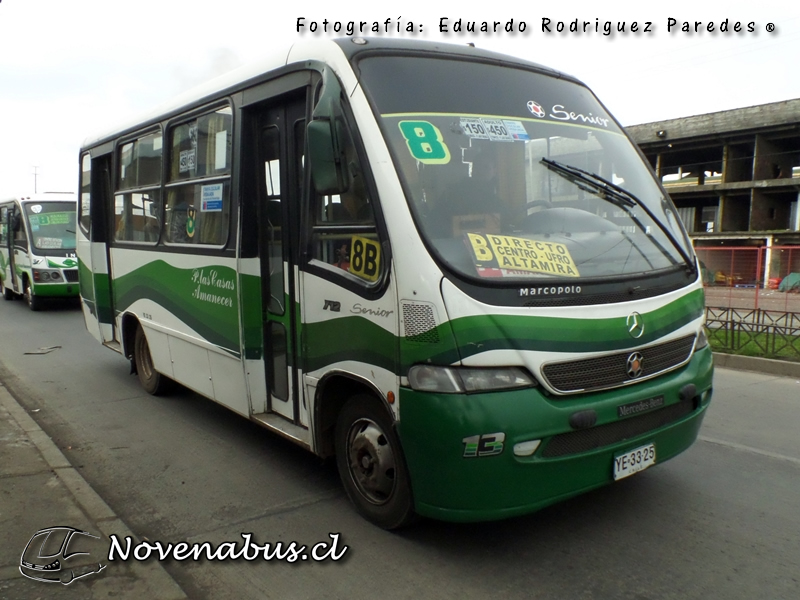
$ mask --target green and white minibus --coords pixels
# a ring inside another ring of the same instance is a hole
[[[79,294],[77,259],[76,254],[76,197],[74,193],[45,193],[24,197],[17,197],[0,201],[0,280],[4,299],[11,300],[19,296],[23,297],[32,311],[40,310],[45,298],[77,298]]]
[[[625,477],[676,456],[693,444],[712,395],[712,356],[704,331],[704,298],[697,260],[674,206],[627,134],[583,83],[537,64],[469,47],[402,40],[353,38],[299,43],[260,64],[238,70],[184,96],[150,116],[87,141],[81,151],[78,249],[82,302],[87,328],[100,342],[129,358],[148,393],[159,394],[172,379],[322,456],[335,457],[346,492],[360,513],[383,528],[398,528],[418,515],[453,521],[491,520],[523,514]]]

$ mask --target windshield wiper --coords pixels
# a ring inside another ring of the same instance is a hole
[[[579,188],[626,210],[634,222],[646,233],[647,229],[635,215],[632,209],[637,206],[642,209],[666,236],[683,259],[691,273],[696,273],[696,264],[674,236],[649,208],[648,206],[632,193],[598,175],[573,166],[563,164],[543,157],[540,162],[549,169],[575,184]],[[659,246],[657,240],[653,239],[654,243]],[[666,253],[665,249],[660,249]]]

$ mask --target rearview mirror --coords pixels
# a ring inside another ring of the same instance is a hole
[[[322,75],[322,88],[319,100],[313,112],[312,120],[307,127],[309,163],[314,187],[319,195],[334,195],[343,193],[349,189],[350,182],[345,153],[348,134],[341,105],[341,86],[330,68],[326,68]]]

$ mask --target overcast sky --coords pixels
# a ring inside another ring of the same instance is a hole
[[[46,191],[74,191],[77,186],[78,149],[85,138],[119,122],[125,122],[189,88],[297,40],[318,36],[337,37],[336,32],[310,34],[311,23],[361,21],[391,22],[389,36],[466,43],[518,56],[573,74],[587,83],[624,126],[800,97],[800,2],[707,1],[633,2],[491,0],[479,11],[480,2],[408,0],[399,3],[317,0],[290,2],[267,0],[0,0],[0,197]],[[513,21],[515,33],[457,34],[451,32],[460,18],[462,25]],[[569,27],[576,19],[582,29],[587,22],[587,32],[569,32]],[[297,19],[305,18],[306,30],[297,33]],[[551,34],[542,31],[543,19],[550,19]],[[616,33],[608,36],[602,32],[609,21]],[[446,19],[450,33],[440,31],[441,19]],[[638,23],[639,33],[630,33],[632,22]],[[677,23],[672,32],[667,31],[671,18]],[[568,30],[557,33],[558,21]],[[727,21],[728,34],[719,30]],[[732,31],[738,21],[743,31]],[[688,22],[691,32],[680,31]],[[626,33],[616,31],[624,22]],[[527,31],[518,33],[522,21]],[[695,22],[703,23],[695,33]],[[413,23],[414,33],[405,31]]]

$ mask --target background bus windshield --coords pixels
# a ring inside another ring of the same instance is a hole
[[[575,281],[581,278],[622,277],[667,269],[684,264],[691,250],[671,201],[664,195],[634,147],[588,89],[575,83],[534,72],[491,64],[413,57],[381,57],[366,58],[359,63],[362,80],[395,159],[417,224],[433,251],[448,265],[465,276],[485,278],[555,278]],[[644,203],[670,233],[666,234],[638,202]]]
[[[41,202],[25,204],[25,211],[31,234],[31,241],[34,247],[42,251],[53,250],[74,250],[76,246],[76,237],[75,228],[76,220],[75,205],[62,202]]]

